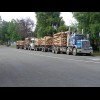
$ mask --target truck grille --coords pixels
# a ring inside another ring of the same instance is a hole
[[[90,45],[90,42],[88,41],[82,41],[82,48],[85,49],[89,49]]]

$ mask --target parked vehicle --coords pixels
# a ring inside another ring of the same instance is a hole
[[[26,48],[26,47],[30,49],[31,50],[33,49],[35,51],[41,51],[46,52],[51,51],[56,54],[61,53],[66,53],[68,55],[73,54],[74,56],[78,54],[83,54],[92,55],[93,53],[93,49],[90,44],[90,42],[86,37],[84,34],[76,34],[78,33],[70,34],[72,33],[68,31],[66,32],[59,32],[55,34],[51,37],[52,36],[46,36],[42,38],[32,38],[31,37],[30,42],[29,41],[27,47],[26,44],[26,40],[22,42],[21,40],[20,44],[18,41],[16,44],[17,48]],[[23,46],[22,44],[23,42]],[[18,45],[19,44],[21,45]]]

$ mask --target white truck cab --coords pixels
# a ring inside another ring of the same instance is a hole
[[[31,38],[29,49],[30,50],[34,50],[34,44],[35,46],[34,41],[36,39],[33,38]]]

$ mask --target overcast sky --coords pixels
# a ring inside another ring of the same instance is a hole
[[[7,21],[11,21],[11,19],[15,19],[19,18],[17,19],[24,18],[29,18],[30,17],[34,22],[36,25],[36,17],[34,16],[36,16],[34,12],[0,12],[0,15],[3,20]],[[72,13],[70,12],[61,12],[61,16],[63,17],[63,21],[64,20],[66,25],[70,25],[71,23],[75,23],[76,21],[73,17]]]

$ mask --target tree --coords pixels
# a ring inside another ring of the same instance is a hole
[[[60,26],[64,25],[64,21],[63,21],[61,16],[60,18],[60,12],[36,12],[37,24],[37,28],[36,26],[37,30],[37,34],[36,32],[38,38],[39,37],[43,37],[47,35],[52,35],[53,33],[54,31],[54,33],[58,32]]]
[[[8,30],[9,22],[3,20],[2,23],[2,40],[3,42],[7,42],[7,40],[6,36],[8,35],[8,31],[6,30]]]
[[[59,32],[67,31],[69,28],[69,26],[62,25],[62,27],[61,25],[58,29],[58,33]]]
[[[2,19],[0,15],[0,39],[2,42]]]
[[[74,17],[77,19],[78,23],[78,28],[81,33],[82,28],[83,30],[84,28],[84,32],[85,34],[89,33],[90,34],[91,42],[91,43],[94,47],[94,48],[98,45],[94,45],[94,39],[97,43],[98,44],[99,37],[98,36],[98,35],[100,31],[100,12],[73,12]]]
[[[7,35],[8,39],[12,41],[16,41],[18,37],[18,35],[16,34],[18,34],[16,29],[17,25],[16,19],[15,21],[13,18],[9,24],[8,31],[9,34]]]
[[[33,25],[34,27],[34,22],[29,18],[25,19],[22,19],[18,20],[17,18],[17,22],[21,33],[23,39],[24,38],[30,36],[31,32],[32,34]]]
[[[18,20],[20,19],[14,20],[16,19],[13,19],[9,22],[3,20],[3,22],[1,17],[0,15],[0,44],[4,44],[2,43],[6,42],[10,41],[8,42],[13,41],[11,42],[24,39],[26,38],[24,37],[28,37],[29,35],[29,37],[34,35],[33,29],[34,23],[30,18],[22,19]]]

